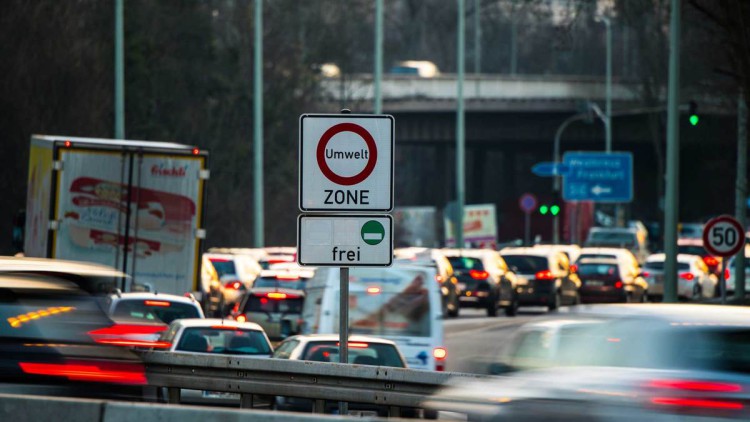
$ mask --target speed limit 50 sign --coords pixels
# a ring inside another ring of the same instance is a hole
[[[299,207],[302,212],[327,211],[350,212],[390,212],[393,208],[393,177],[394,119],[391,115],[319,114],[305,114],[300,117]]]
[[[741,224],[735,219],[728,215],[723,215],[712,219],[706,223],[703,233],[703,241],[705,249],[712,254],[717,256],[726,257],[732,256],[736,254],[743,248],[745,241],[745,234]]]

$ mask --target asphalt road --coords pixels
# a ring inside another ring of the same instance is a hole
[[[547,314],[546,309],[542,308],[522,308],[516,317],[499,316],[495,317],[487,317],[484,310],[476,309],[462,309],[458,318],[444,320],[444,333],[446,346],[448,353],[447,370],[458,372],[487,373],[487,366],[490,362],[499,360],[516,329],[526,323],[536,320]]]

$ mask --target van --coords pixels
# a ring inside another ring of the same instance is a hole
[[[394,341],[403,354],[410,368],[441,371],[445,369],[446,351],[444,347],[440,286],[434,281],[436,274],[434,268],[405,265],[396,265],[389,268],[351,268],[349,280],[349,321],[350,333],[379,337]],[[302,333],[307,334],[331,334],[339,332],[340,282],[339,268],[318,268],[313,278],[308,281],[306,288],[306,298],[302,313]]]

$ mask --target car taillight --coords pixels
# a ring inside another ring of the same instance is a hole
[[[688,396],[690,397],[678,396],[682,393],[687,393],[691,394],[700,393],[738,393],[742,392],[742,387],[740,384],[723,382],[717,382],[698,380],[664,379],[656,379],[648,383],[647,387],[656,390],[658,395],[650,399],[650,402],[655,405],[689,409],[742,410],[744,407],[743,403],[737,401],[713,399],[709,398]],[[670,395],[662,397],[662,393]]]
[[[171,307],[171,303],[167,301],[149,300],[145,300],[144,303],[147,306],[167,307]]]
[[[726,269],[725,270],[724,276],[725,280],[729,280],[730,278],[730,272],[728,268]]]
[[[348,342],[347,344],[349,348],[355,348],[362,349],[370,347],[368,343],[360,342]],[[338,342],[337,341],[336,346],[340,346],[340,343]]]
[[[445,370],[445,361],[447,357],[447,350],[443,347],[437,347],[433,349],[433,356],[436,362],[436,371],[441,372]]]
[[[278,300],[284,299],[291,298],[290,296],[285,293],[275,292],[270,292],[265,295],[266,298]]]
[[[246,322],[247,320],[247,318],[245,314],[240,314],[234,319],[239,322]]]
[[[238,281],[232,281],[225,283],[224,287],[227,289],[239,290],[242,286],[242,283]]]
[[[301,278],[297,275],[289,274],[280,274],[276,276],[276,279],[280,280],[291,281],[299,280]]]
[[[367,287],[366,291],[368,295],[377,295],[381,293],[381,288],[377,286],[369,286],[371,287]]]
[[[535,274],[535,278],[539,280],[552,280],[555,278],[551,271],[552,270],[542,270],[544,271],[540,271]]]
[[[87,333],[96,343],[100,344],[127,347],[137,347],[166,349],[170,347],[172,343],[158,340],[161,333],[167,330],[168,325],[149,325],[127,324],[115,324],[115,325],[90,331]]]
[[[694,275],[691,273],[682,273],[678,275],[681,278],[688,281],[692,281],[694,279]]]
[[[703,257],[704,263],[709,266],[717,266],[719,262],[718,261],[716,258],[710,255],[708,255]]]
[[[490,274],[486,271],[476,270],[471,270],[470,269],[469,274],[471,278],[479,280],[488,278]]]
[[[643,273],[642,271],[642,276],[644,277],[648,277],[650,276],[650,272],[644,271]]]
[[[623,287],[623,282],[619,280],[615,282],[614,285],[615,288],[619,289]]]
[[[65,377],[72,381],[93,381],[106,383],[129,384],[133,384],[142,385],[147,383],[144,366],[139,363],[112,362],[104,361],[71,360],[63,363],[50,363],[20,362],[19,365],[23,372],[30,374],[50,376],[58,376]]]
[[[573,273],[577,273],[578,269],[578,266],[574,264],[570,266],[570,272]]]

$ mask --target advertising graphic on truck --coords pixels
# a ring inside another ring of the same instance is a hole
[[[201,222],[204,182],[207,177],[207,154],[193,147],[179,144],[37,136],[33,136],[30,160],[25,255],[102,263],[122,270],[130,275],[139,288],[179,294],[197,290],[200,243],[203,233]],[[129,290],[136,286],[120,286]]]

